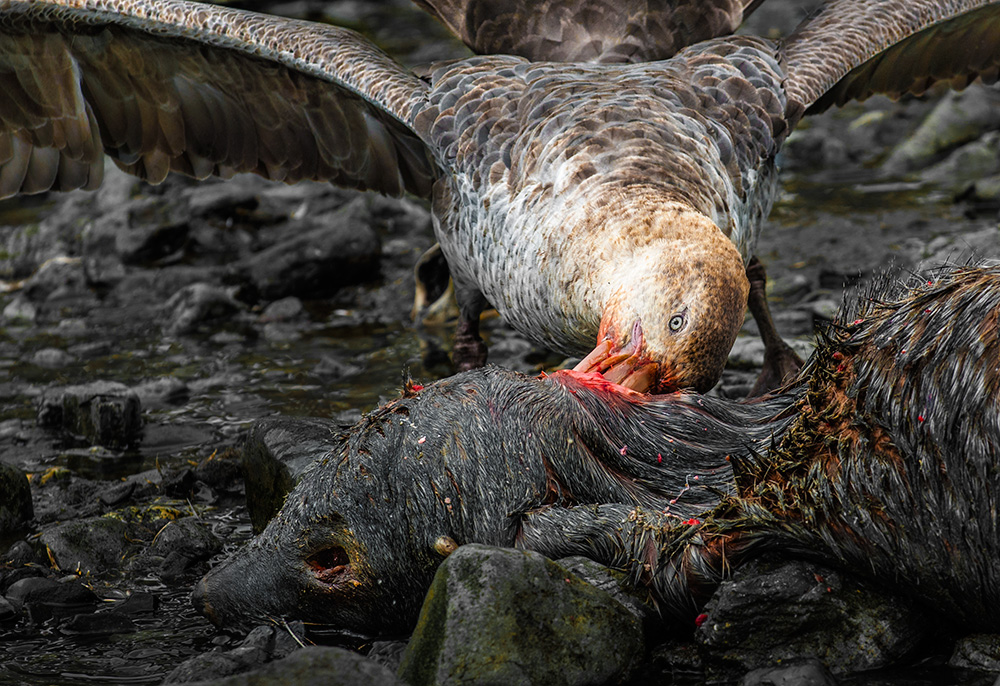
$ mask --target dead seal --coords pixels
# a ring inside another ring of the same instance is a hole
[[[473,542],[533,549],[556,558],[577,553],[631,572],[636,583],[649,585],[662,611],[689,618],[729,570],[765,549],[823,560],[892,584],[931,610],[975,628],[999,629],[1000,555],[1000,268],[959,266],[914,283],[884,277],[828,330],[795,386],[782,395],[755,402],[732,402],[685,392],[656,397],[634,394],[594,376],[566,372],[536,379],[492,368],[467,373],[406,394],[376,411],[352,429],[289,495],[283,509],[260,536],[204,577],[193,597],[197,607],[219,625],[286,615],[368,634],[402,633],[411,626],[435,568],[456,545]]]

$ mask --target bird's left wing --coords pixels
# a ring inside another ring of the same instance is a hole
[[[181,0],[0,0],[0,198],[22,193],[97,187],[105,152],[127,171],[155,183],[174,170],[200,178],[246,171],[289,182],[308,178],[398,195],[405,190],[427,196],[436,170],[424,143],[410,124],[426,98],[427,86],[365,39],[348,30]]]
[[[907,93],[919,94],[937,81],[947,81],[961,88],[976,78],[995,81],[1000,67],[1000,0],[828,0],[816,15],[806,20],[783,43],[788,74],[787,89],[789,96],[814,112],[879,93],[897,97]]]

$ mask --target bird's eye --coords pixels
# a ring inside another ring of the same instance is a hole
[[[668,324],[669,328],[672,332],[676,332],[681,330],[684,326],[686,321],[684,316],[680,314],[674,314],[670,319]]]

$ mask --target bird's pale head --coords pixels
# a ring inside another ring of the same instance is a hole
[[[730,240],[704,216],[696,215],[685,219],[700,224],[686,231],[672,231],[666,239],[653,241],[640,247],[608,273],[608,288],[596,348],[575,368],[578,372],[602,372],[606,379],[641,392],[663,393],[686,388],[706,392],[719,380],[732,346],[743,323],[749,287],[742,258]]]

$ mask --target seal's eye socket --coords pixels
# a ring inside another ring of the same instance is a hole
[[[307,565],[311,568],[317,579],[323,582],[331,583],[346,572],[350,564],[350,559],[346,551],[341,546],[331,546],[315,553],[306,560]]]
[[[677,332],[681,330],[685,325],[687,319],[681,314],[674,314],[670,319],[668,324],[669,328],[672,332]]]

